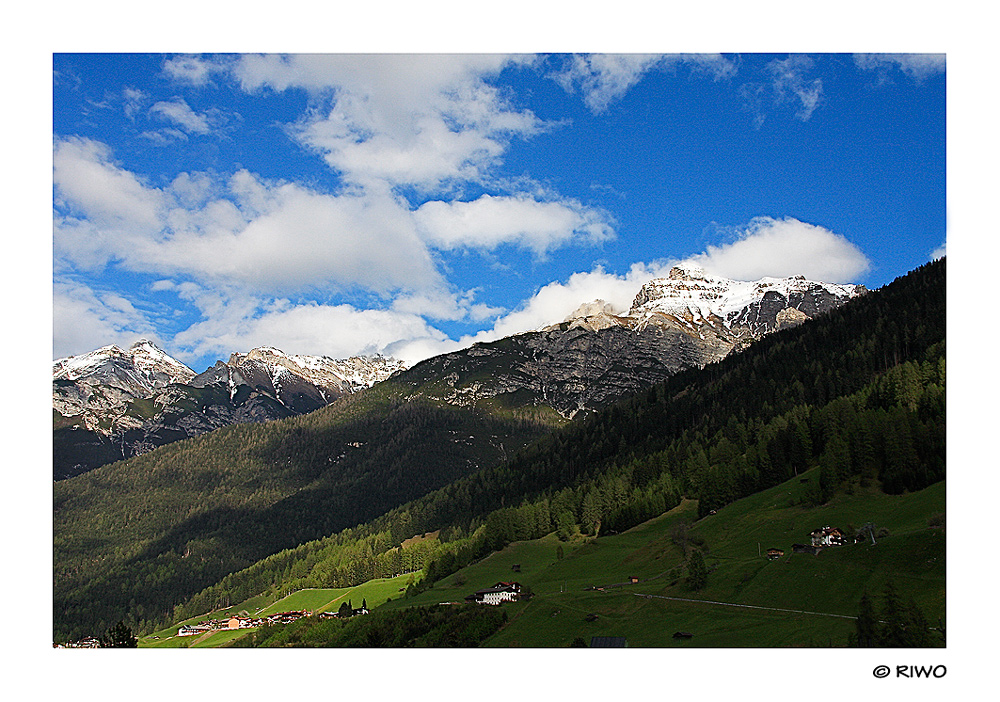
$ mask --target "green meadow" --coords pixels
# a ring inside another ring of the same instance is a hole
[[[621,534],[560,543],[553,534],[536,541],[516,543],[438,582],[415,598],[390,604],[397,607],[463,600],[466,595],[501,581],[515,580],[534,593],[530,601],[505,604],[511,621],[485,643],[494,646],[563,647],[578,637],[589,643],[592,636],[625,636],[630,647],[774,647],[845,646],[861,596],[866,593],[878,600],[890,580],[906,604],[912,598],[935,627],[945,614],[945,532],[938,524],[945,510],[945,482],[899,497],[860,489],[814,508],[805,498],[817,471],[811,471],[770,490],[745,498],[698,521],[695,501],[685,501],[672,511]],[[792,552],[792,543],[808,543],[811,530],[828,525],[852,530],[871,522],[883,533],[878,542],[829,548],[817,555]],[[702,549],[709,571],[707,587],[693,592],[686,583],[685,545]],[[769,548],[783,549],[784,556],[771,562],[762,555]],[[692,633],[692,638],[674,639],[674,632]]]
[[[300,590],[264,607],[259,598],[184,623],[191,623],[243,611],[261,616],[287,610],[333,611],[348,599],[357,608],[365,599],[370,607],[390,609],[445,603],[462,603],[467,595],[502,581],[516,581],[533,594],[529,600],[503,604],[510,621],[484,643],[496,647],[566,647],[578,638],[589,644],[593,636],[625,636],[630,647],[845,647],[863,593],[878,601],[890,581],[905,603],[916,602],[933,627],[945,621],[945,482],[940,482],[921,491],[894,496],[861,487],[817,507],[807,500],[818,472],[814,469],[776,487],[737,501],[699,520],[696,501],[686,500],[670,511],[621,534],[560,541],[554,533],[538,540],[517,542],[441,580],[415,597],[402,597],[410,576],[371,581],[352,588]],[[808,543],[811,530],[834,525],[849,533],[871,522],[880,536],[876,542],[828,548],[817,554],[792,552],[793,543]],[[245,634],[237,631],[177,639],[175,626],[139,643],[149,647],[217,647]],[[692,591],[687,582],[686,553],[694,547],[702,551],[709,572],[705,588]],[[763,555],[770,547],[784,550],[784,556],[770,561]],[[674,638],[676,631],[692,634],[690,638]]]
[[[370,608],[384,604],[388,599],[401,597],[409,579],[410,575],[402,575],[395,578],[373,580],[351,588],[319,589],[307,589],[294,592],[285,597],[273,602],[263,597],[256,597],[233,606],[200,615],[178,623],[140,639],[139,646],[145,648],[200,648],[221,646],[246,634],[250,629],[214,632],[210,635],[178,637],[177,632],[182,625],[195,624],[212,619],[224,619],[243,612],[256,618],[287,611],[307,610],[313,612],[336,611],[343,602],[349,602],[355,608],[360,608],[365,600]]]
[[[401,575],[395,578],[372,580],[351,588],[322,589],[308,589],[297,591],[265,608],[257,616],[264,616],[286,611],[307,610],[316,613],[337,610],[343,602],[349,602],[355,608],[359,608],[365,600],[370,608],[384,604],[388,599],[401,597],[411,576]]]

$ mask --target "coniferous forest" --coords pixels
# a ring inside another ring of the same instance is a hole
[[[920,490],[945,478],[945,262],[942,258],[802,326],[776,333],[708,367],[686,371],[587,418],[559,428],[532,415],[488,415],[429,404],[411,396],[390,395],[391,385],[312,414],[263,426],[234,427],[183,442],[55,485],[55,637],[70,638],[98,631],[123,618],[139,632],[251,597],[307,587],[342,587],[393,574],[423,570],[410,595],[514,541],[555,533],[561,538],[619,533],[674,508],[684,498],[696,499],[699,517],[817,467],[820,479],[809,486],[808,500],[818,505],[847,490],[878,488],[889,495]],[[492,437],[492,450],[453,441],[456,432]],[[457,620],[444,626],[463,632],[499,624]],[[407,538],[432,532],[438,536],[403,547]],[[388,421],[393,441],[380,441],[381,430]],[[376,415],[360,411],[373,402],[382,403]],[[355,442],[360,460],[342,447]]]

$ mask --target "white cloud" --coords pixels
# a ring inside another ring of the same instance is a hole
[[[216,211],[207,208],[178,214],[188,220],[177,224],[172,236],[160,243],[150,264],[161,270],[171,266],[206,279],[219,277],[262,290],[281,290],[323,285],[342,290],[358,287],[384,294],[399,289],[420,289],[443,285],[428,250],[416,235],[410,212],[403,202],[386,194],[351,194],[332,196],[315,192],[298,185],[269,183],[243,172],[232,189],[249,188],[252,194],[233,204],[219,201]],[[227,210],[233,221],[221,222]],[[242,218],[246,218],[246,225],[231,226]]]
[[[139,89],[129,88],[124,88],[123,93],[125,104],[124,110],[126,115],[129,119],[133,119],[137,113],[141,110],[142,106],[149,98],[145,92]]]
[[[755,280],[765,277],[782,277],[802,275],[811,280],[839,283],[853,282],[870,267],[869,261],[859,249],[845,238],[822,227],[787,218],[779,220],[768,217],[754,219],[740,234],[737,241],[719,246],[708,246],[707,251],[690,258],[708,272],[738,280]]]
[[[132,233],[153,233],[160,229],[167,200],[161,191],[150,187],[134,174],[121,168],[113,162],[109,148],[100,142],[74,137],[57,141],[53,162],[54,170],[53,177],[57,190],[57,206],[60,202],[69,204],[71,210],[82,210],[93,225],[111,230],[122,230]]]
[[[499,318],[491,328],[455,341],[448,339],[437,341],[422,339],[416,342],[402,341],[396,347],[413,356],[445,353],[480,342],[489,342],[563,321],[582,304],[599,299],[609,303],[616,312],[625,313],[629,310],[636,295],[643,284],[654,278],[667,275],[671,264],[667,262],[634,263],[626,275],[609,274],[599,267],[591,271],[574,273],[564,282],[556,281],[543,286],[530,298],[524,301],[513,311]]]
[[[878,72],[882,80],[887,80],[889,69],[896,67],[910,78],[918,82],[937,74],[944,73],[946,69],[946,54],[855,54],[854,60],[857,67],[863,70],[874,70]]]
[[[789,218],[781,220],[762,217],[754,220],[740,232],[736,241],[719,246],[708,246],[706,251],[687,259],[712,273],[738,280],[755,280],[765,277],[783,277],[797,275],[823,282],[852,282],[870,266],[867,258],[845,238],[824,228]],[[598,267],[591,271],[574,273],[565,282],[557,281],[545,285],[511,312],[500,317],[491,328],[456,340],[433,336],[410,339],[403,338],[387,347],[392,352],[411,361],[468,347],[477,342],[488,342],[560,322],[585,303],[603,299],[617,313],[627,313],[642,285],[655,278],[667,276],[676,259],[649,262],[636,262],[625,275],[609,273]]]
[[[946,256],[947,250],[946,243],[942,243],[942,244],[931,252],[930,257],[931,261],[937,260]]]
[[[706,74],[715,80],[727,79],[737,75],[737,64],[719,54],[682,54],[674,57],[679,60],[685,65],[690,67],[693,72]]]
[[[420,234],[433,246],[440,249],[471,248],[491,249],[503,243],[514,243],[532,250],[539,256],[574,239],[580,239],[590,242],[599,242],[612,238],[612,230],[605,217],[575,201],[543,202],[525,196],[495,197],[487,194],[471,202],[451,201],[430,201],[421,206],[414,214]]]
[[[430,250],[465,248],[488,250],[506,242],[529,249],[540,255],[573,241],[600,242],[613,236],[606,216],[575,201],[540,201],[526,197],[483,196],[473,202],[430,202],[414,211],[404,199],[383,188],[350,189],[339,195],[322,194],[299,184],[266,180],[242,170],[225,180],[203,173],[182,173],[166,186],[154,187],[112,161],[108,147],[90,140],[68,139],[56,143],[54,179],[57,196],[54,241],[58,265],[95,269],[113,263],[129,271],[188,276],[199,281],[241,286],[264,294],[321,287],[333,291],[368,290],[383,296],[402,293],[441,294],[449,288]],[[468,314],[483,314],[482,308],[465,307]]]
[[[670,266],[665,263],[634,263],[626,275],[609,274],[599,267],[590,272],[578,272],[570,276],[566,282],[552,282],[545,286],[513,312],[500,319],[486,335],[495,339],[562,321],[582,304],[599,299],[611,304],[615,311],[624,313],[629,310],[636,295],[643,284],[654,278],[666,275]]]
[[[130,271],[190,276],[265,291],[327,286],[343,290],[357,287],[385,294],[397,289],[439,288],[445,285],[426,246],[417,236],[411,213],[406,203],[386,193],[368,192],[338,196],[322,194],[294,184],[265,181],[243,170],[226,182],[216,182],[204,174],[185,174],[165,188],[154,188],[112,162],[108,148],[94,141],[71,139],[56,143],[54,179],[57,195],[55,226],[55,252],[60,265],[79,265],[94,269],[113,262]]]
[[[570,56],[567,63],[558,73],[553,74],[553,78],[568,92],[573,93],[578,87],[583,94],[584,102],[591,111],[598,114],[606,110],[610,103],[620,98],[641,79],[643,75],[662,60],[662,55],[634,54],[592,54]]]
[[[339,358],[359,354],[385,353],[412,363],[422,359],[413,354],[399,355],[401,339],[411,344],[421,340],[440,344],[446,335],[432,327],[419,315],[387,310],[359,310],[349,305],[327,305],[317,304],[293,305],[286,300],[272,300],[264,306],[233,299],[226,309],[176,335],[174,341],[181,350],[181,357],[197,358],[208,356],[226,357],[234,351],[244,351],[263,345],[275,346],[288,353],[331,356]]]
[[[183,100],[178,98],[171,101],[161,101],[154,104],[150,109],[150,113],[161,117],[182,127],[188,132],[198,134],[207,134],[212,129],[207,115],[197,113]]]
[[[735,75],[735,64],[718,54],[677,54],[671,55],[649,54],[590,54],[570,56],[561,69],[551,75],[569,94],[578,89],[583,93],[584,102],[593,113],[600,114],[637,84],[645,74],[654,69],[672,68],[682,64],[690,66],[694,72],[705,74],[717,80]]]
[[[796,55],[783,60],[775,60],[770,62],[767,67],[773,76],[772,85],[776,98],[779,103],[789,99],[789,92],[800,105],[795,115],[803,121],[808,121],[814,111],[820,103],[823,92],[822,80],[817,78],[810,81],[806,78],[806,74],[814,65],[812,59],[806,56]]]
[[[706,251],[687,259],[712,273],[738,280],[755,280],[765,277],[783,277],[797,275],[824,282],[852,282],[870,266],[867,258],[845,238],[824,228],[789,218],[781,220],[762,217],[754,220],[739,233],[737,241],[719,246],[708,246]],[[532,297],[524,301],[513,311],[499,318],[491,328],[455,341],[421,342],[413,347],[402,341],[401,346],[414,355],[444,353],[479,342],[488,342],[562,321],[582,304],[598,300],[608,302],[615,312],[627,313],[640,289],[649,280],[667,275],[675,260],[647,262],[636,262],[625,275],[609,273],[598,267],[591,271],[574,273],[564,282],[552,282],[539,289]]]
[[[345,55],[243,56],[230,67],[233,75],[246,91],[303,89],[311,93],[317,106],[290,131],[304,146],[317,152],[348,182],[367,185],[378,183],[413,186],[430,191],[454,181],[480,181],[505,151],[511,138],[532,136],[546,127],[531,111],[513,108],[499,90],[484,81],[507,67],[534,59],[485,55]]]
[[[154,326],[144,313],[134,307],[132,303],[116,293],[96,291],[86,285],[75,281],[55,279],[53,291],[53,358],[59,358],[86,352],[110,344],[128,347],[140,337],[156,340],[157,336]]]
[[[219,68],[218,64],[193,56],[178,56],[165,61],[163,69],[165,74],[170,78],[179,82],[195,86],[204,86],[209,82],[212,72]]]

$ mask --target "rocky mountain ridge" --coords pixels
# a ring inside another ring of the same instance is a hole
[[[245,354],[233,353],[228,362],[220,362],[199,375],[145,339],[126,350],[112,345],[82,355],[56,360],[53,365],[54,469],[56,480],[114,461],[143,453],[166,443],[211,431],[231,424],[266,421],[314,411],[340,397],[370,386],[405,368],[403,362],[378,356],[335,359],[323,356],[293,356],[271,347],[256,348]]]
[[[560,323],[424,361],[399,379],[426,385],[425,393],[450,404],[547,405],[567,419],[596,410],[626,395],[638,392],[680,371],[703,366],[742,349],[767,334],[798,325],[867,292],[863,286],[820,283],[800,277],[737,281],[710,275],[689,264],[672,267],[668,277],[651,280],[639,290],[629,311],[619,312],[607,301],[597,300],[582,305]]]
[[[825,283],[807,280],[802,275],[786,278],[765,278],[755,281],[737,281],[709,274],[699,267],[688,264],[680,264],[670,269],[667,277],[654,279],[643,285],[627,312],[617,312],[610,303],[598,300],[582,305],[559,324],[547,326],[543,330],[583,328],[592,331],[618,326],[638,332],[651,327],[672,328],[703,339],[714,338],[724,345],[739,349],[768,333],[800,324],[851,299],[867,292],[863,285]]]

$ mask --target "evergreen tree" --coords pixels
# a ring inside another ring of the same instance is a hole
[[[138,643],[130,628],[126,625],[124,621],[119,621],[118,623],[106,631],[100,638],[100,647],[133,648],[137,648]]]
[[[856,632],[849,636],[848,645],[854,647],[917,648],[933,646],[930,628],[925,616],[913,600],[907,605],[903,604],[893,584],[889,582],[884,589],[882,600],[882,607],[876,616],[873,604],[866,594],[862,598],[859,604],[859,613],[856,622]]]
[[[856,633],[852,635],[849,640],[849,645],[853,647],[873,647],[877,645],[878,633],[878,621],[875,614],[873,605],[866,592],[862,597],[859,604],[859,612],[858,617],[855,623],[856,627]]]
[[[708,573],[705,562],[700,550],[694,549],[689,556],[687,565],[688,569],[687,583],[692,590],[700,590],[706,586]]]

